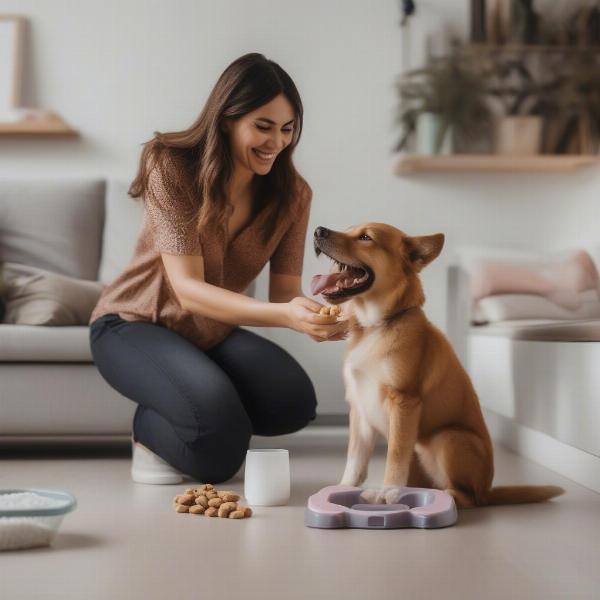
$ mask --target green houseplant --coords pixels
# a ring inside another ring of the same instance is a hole
[[[532,155],[540,152],[544,117],[549,111],[548,97],[559,85],[559,80],[555,77],[546,81],[534,76],[522,57],[508,56],[501,52],[489,57],[489,85],[488,92],[491,98],[499,101],[502,111],[495,124],[495,149],[498,154],[513,155]]]
[[[579,154],[597,154],[599,149],[600,131],[600,65],[598,53],[590,48],[582,51],[568,54],[556,70],[558,74],[558,84],[546,98],[547,112],[551,126],[548,129],[545,142],[546,147],[549,152],[560,154],[566,153]]]
[[[398,121],[402,127],[402,134],[396,147],[396,151],[403,151],[415,136],[419,119],[423,114],[434,114],[438,124],[433,142],[433,153],[439,153],[448,137],[463,139],[478,139],[487,129],[491,116],[486,101],[486,76],[479,67],[479,62],[476,57],[467,55],[461,51],[460,46],[454,45],[452,51],[446,55],[430,59],[424,67],[409,71],[401,77],[397,85],[400,99]]]

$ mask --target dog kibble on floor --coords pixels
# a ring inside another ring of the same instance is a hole
[[[252,509],[249,507],[242,506],[237,502],[240,498],[239,494],[229,491],[219,491],[211,484],[205,484],[197,488],[187,488],[183,494],[176,495],[174,499],[174,508],[177,513],[186,513],[211,517],[216,517],[236,519],[249,518],[252,514]]]

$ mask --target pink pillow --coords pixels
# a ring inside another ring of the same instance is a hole
[[[485,297],[501,294],[530,294],[539,295],[554,303],[571,310],[578,309],[581,305],[580,293],[587,290],[595,290],[600,300],[600,278],[595,264],[589,253],[583,250],[577,250],[564,257],[550,257],[546,260],[532,261],[525,261],[502,259],[496,260],[488,258],[477,260],[471,269],[471,295],[473,300],[477,301]]]

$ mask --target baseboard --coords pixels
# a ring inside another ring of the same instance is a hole
[[[519,424],[493,411],[483,408],[485,420],[494,442],[511,450],[567,478],[600,494],[600,458],[559,441],[548,435]],[[308,426],[298,432],[281,436],[252,436],[250,448],[299,447],[306,448],[328,446],[334,446],[345,450],[348,440],[348,414],[343,414],[320,415]],[[74,444],[87,446],[130,444],[130,433],[111,435],[0,435],[0,446],[17,446],[41,444]],[[377,447],[385,447],[385,442],[382,438],[378,442]]]
[[[513,420],[488,409],[483,409],[485,420],[491,436],[495,442],[579,484],[596,492],[600,493],[600,457],[591,454],[559,441],[548,435],[519,424]]]
[[[100,445],[131,444],[131,433],[125,432],[118,434],[99,434],[95,433],[83,434],[62,434],[58,433],[38,434],[0,434],[0,445],[43,444],[61,444]],[[292,435],[306,435],[311,438],[329,433],[335,436],[339,428],[349,428],[349,414],[321,414],[304,429]]]
[[[310,423],[310,426],[332,426],[336,427],[338,426],[349,427],[349,413],[344,413],[342,414],[318,414],[315,420]]]
[[[5,446],[32,445],[40,444],[45,445],[52,445],[75,444],[84,446],[131,444],[131,433],[124,434],[88,434],[84,435],[58,434],[51,435],[43,434],[8,435],[0,434],[0,447]]]

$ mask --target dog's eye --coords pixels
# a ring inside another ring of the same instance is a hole
[[[367,241],[371,241],[372,239],[370,236],[364,233],[360,235],[358,239],[361,240]]]

